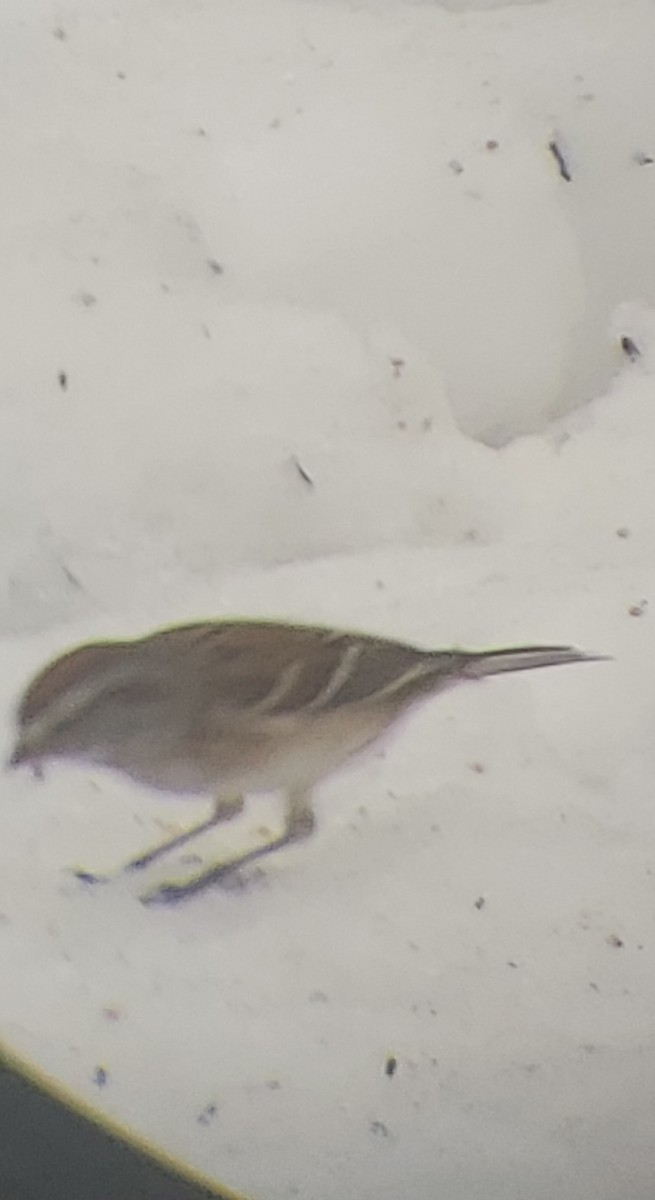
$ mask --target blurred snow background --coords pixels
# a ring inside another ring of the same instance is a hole
[[[174,911],[141,908],[133,885],[87,892],[66,875],[67,866],[108,867],[205,811],[202,804],[154,798],[113,778],[59,770],[40,788],[29,778],[5,776],[0,814],[0,1034],[94,1103],[218,1178],[259,1198],[529,1200],[651,1200],[653,1175],[655,770],[652,596],[655,589],[655,10],[649,0],[545,0],[531,5],[459,0],[114,0],[4,0],[0,17],[0,137],[3,149],[0,417],[0,624],[5,747],[17,692],[46,657],[87,636],[134,633],[180,619],[238,613],[314,620],[373,630],[431,645],[564,641],[616,655],[613,663],[491,682],[428,705],[383,752],[323,788],[317,839],[272,860],[240,890],[218,890]],[[275,804],[258,799],[241,822],[201,844],[206,856],[275,826]],[[157,870],[162,879],[185,873],[179,861]]]

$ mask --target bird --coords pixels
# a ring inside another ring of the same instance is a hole
[[[211,813],[205,820],[129,860],[120,870],[138,871],[241,811],[247,794],[280,791],[285,799],[282,832],[256,848],[209,866],[187,880],[164,883],[140,897],[146,903],[171,903],[199,893],[243,866],[310,835],[315,827],[313,792],[323,779],[375,742],[418,704],[459,683],[508,672],[600,660],[607,656],[585,653],[571,646],[533,645],[486,650],[428,649],[372,634],[271,620],[225,619],[170,626],[132,639],[88,642],[70,649],[45,666],[27,685],[16,710],[16,738],[9,766],[29,765],[38,773],[46,762],[64,760],[121,772],[135,782],[166,792],[198,794],[214,798]],[[102,877],[79,869],[79,877],[91,883]]]

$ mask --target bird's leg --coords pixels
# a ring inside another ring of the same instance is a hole
[[[243,811],[244,805],[244,796],[221,796],[215,801],[213,809],[209,817],[183,832],[168,839],[126,863],[121,870],[125,871],[141,870],[172,850],[176,849],[222,822],[232,819]]]
[[[176,849],[222,822],[230,819],[242,812],[244,805],[244,796],[222,796],[216,800],[210,816],[187,830],[168,839],[125,863],[120,869],[120,873],[127,873],[141,870],[172,850]],[[75,875],[84,881],[90,883],[102,880],[105,876],[93,874],[80,869],[74,871]]]
[[[308,789],[289,792],[286,799],[284,831],[275,839],[226,861],[216,863],[185,881],[165,883],[144,894],[141,899],[144,904],[159,903],[174,903],[196,894],[219,882],[237,870],[294,842],[309,837],[316,826]]]

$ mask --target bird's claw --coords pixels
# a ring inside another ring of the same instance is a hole
[[[71,868],[70,873],[81,882],[88,885],[94,885],[100,883],[108,883],[110,880],[109,876],[90,872],[81,868]]]
[[[163,884],[147,892],[140,896],[140,901],[143,905],[148,906],[155,904],[174,904],[183,899],[191,893],[185,885],[169,884]]]

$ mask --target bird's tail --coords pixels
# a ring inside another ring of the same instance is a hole
[[[497,674],[574,663],[606,660],[609,656],[582,652],[573,647],[559,646],[530,646],[475,652],[462,652],[459,666],[454,673],[461,678],[475,679]]]

